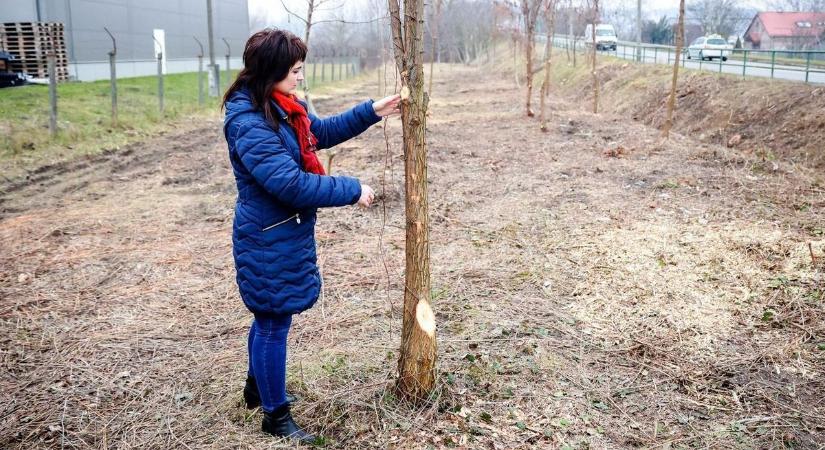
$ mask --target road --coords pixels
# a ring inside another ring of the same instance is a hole
[[[764,62],[756,62],[749,60],[745,66],[745,60],[736,55],[723,62],[718,59],[711,61],[703,61],[684,57],[683,66],[689,69],[746,76],[782,79],[786,80],[825,84],[825,69],[817,67],[812,67],[806,72],[805,64],[799,65],[776,64],[771,70],[771,64]],[[642,59],[645,63],[672,64],[676,53],[672,48],[664,47],[643,47]],[[600,53],[624,59],[635,60],[636,47],[628,45],[619,45],[616,51],[600,51]],[[566,39],[557,37],[555,41],[556,46],[564,46]]]

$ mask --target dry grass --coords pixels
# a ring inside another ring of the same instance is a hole
[[[496,70],[440,66],[429,118],[431,234],[434,308],[438,325],[440,384],[432,405],[417,410],[398,402],[391,393],[399,336],[403,265],[403,200],[399,121],[389,122],[390,157],[379,126],[339,149],[335,167],[384,191],[382,204],[366,212],[349,207],[321,212],[317,234],[325,287],[319,305],[297,318],[290,337],[289,386],[301,399],[294,409],[297,419],[337,448],[626,448],[630,447],[817,448],[825,441],[823,287],[825,189],[816,171],[781,160],[772,161],[678,136],[662,144],[656,130],[614,115],[592,116],[570,101],[554,99],[550,133],[541,133],[536,122],[524,118],[511,75]],[[236,296],[230,242],[234,187],[216,122],[198,130],[156,138],[122,152],[42,170],[34,181],[6,187],[0,224],[0,320],[2,347],[0,447],[129,448],[240,448],[289,447],[258,432],[260,415],[240,407],[249,316]],[[316,98],[320,112],[335,112],[376,91],[369,78],[351,89]]]

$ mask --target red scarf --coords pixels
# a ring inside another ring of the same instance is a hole
[[[304,107],[299,103],[294,95],[290,94],[284,94],[274,89],[272,97],[275,101],[285,112],[289,118],[289,122],[296,133],[300,148],[301,157],[305,171],[321,175],[325,174],[324,168],[316,154],[317,139],[312,133],[310,129],[310,120]]]

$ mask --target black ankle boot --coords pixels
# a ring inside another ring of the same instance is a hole
[[[244,389],[243,394],[247,409],[252,409],[261,406],[261,401],[259,391],[254,377],[248,375]],[[296,402],[298,398],[287,392],[286,395],[286,401],[291,404]]]
[[[253,409],[261,405],[261,401],[259,391],[254,377],[247,375],[246,383],[243,390],[243,394],[247,409]]]
[[[295,423],[291,415],[289,403],[286,403],[270,413],[264,411],[262,422],[262,431],[277,437],[284,437],[307,444],[313,444],[317,442],[317,437],[307,433]]]

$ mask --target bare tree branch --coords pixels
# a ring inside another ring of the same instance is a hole
[[[284,2],[284,0],[280,0],[283,7],[286,11],[289,14],[305,23],[305,25],[309,25],[309,22],[303,17],[293,12],[287,8]]]
[[[402,34],[402,28],[400,16],[400,8],[398,0],[388,0],[388,8],[390,19],[390,25],[392,33],[392,39],[394,48],[394,52],[393,52],[397,67],[398,72],[402,73],[405,71],[403,55],[406,55],[405,51],[404,42]]]
[[[355,24],[368,24],[380,21],[388,18],[391,16],[382,16],[363,21],[349,21],[341,19],[336,19],[322,20],[313,22],[313,24],[332,23]]]

